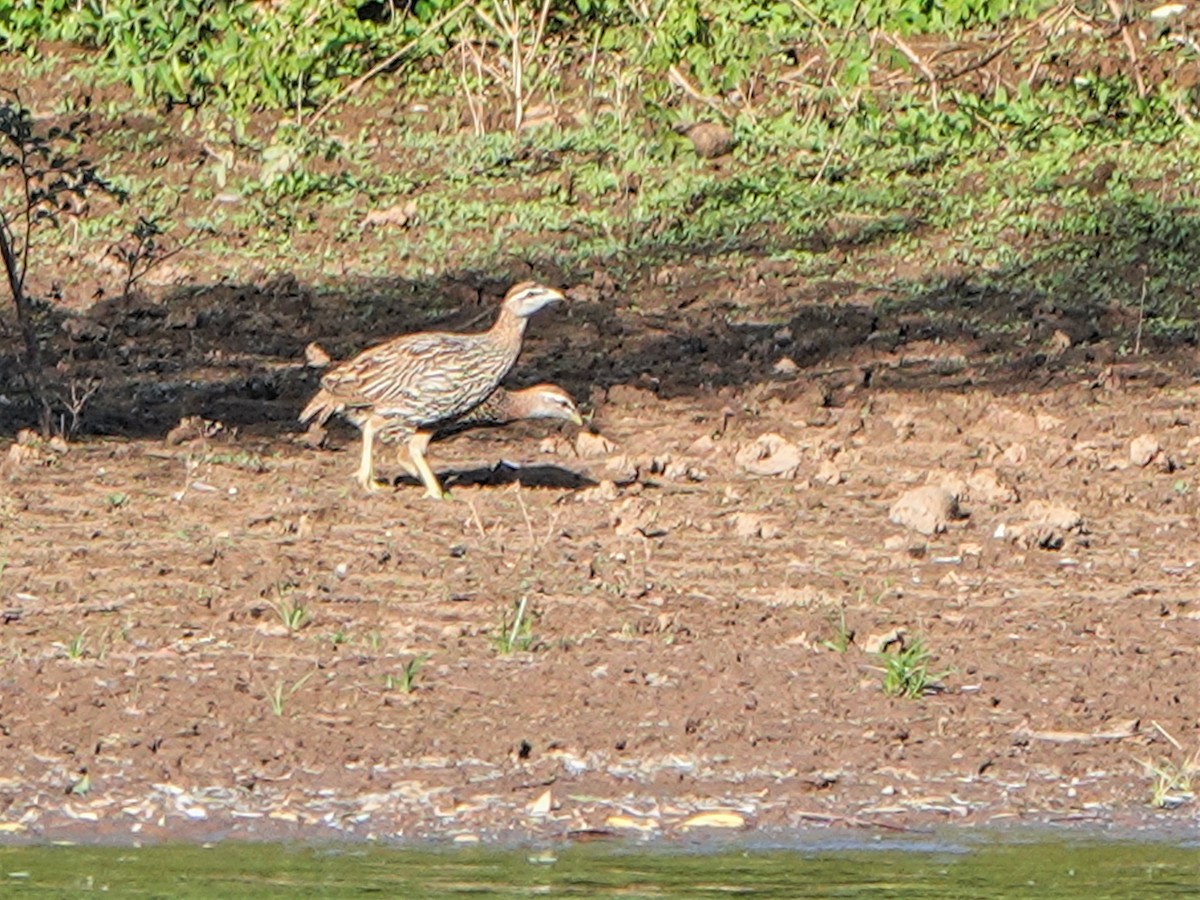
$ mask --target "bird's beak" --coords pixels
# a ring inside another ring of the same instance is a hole
[[[583,426],[584,422],[583,418],[578,411],[573,411],[570,420],[577,426]]]

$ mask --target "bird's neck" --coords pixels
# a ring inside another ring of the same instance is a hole
[[[490,334],[495,338],[501,341],[519,343],[526,327],[527,320],[514,314],[506,307],[501,307],[498,318],[490,330]]]

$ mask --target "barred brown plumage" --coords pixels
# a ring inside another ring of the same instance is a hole
[[[571,396],[559,386],[552,384],[540,384],[528,388],[510,391],[499,387],[482,403],[463,415],[440,426],[418,445],[423,453],[429,443],[443,440],[466,431],[480,428],[501,427],[520,420],[537,419],[560,419],[582,426],[583,420]],[[397,459],[410,475],[419,478],[419,474],[401,455]],[[393,435],[385,433],[379,439],[385,443],[393,442]]]
[[[446,495],[422,453],[437,429],[467,413],[490,396],[514,364],[520,352],[526,320],[548,304],[565,298],[558,290],[527,281],[509,289],[496,321],[489,331],[472,334],[433,332],[404,335],[372,347],[326,374],[318,392],[299,415],[302,422],[316,419],[320,424],[339,413],[362,431],[362,457],[356,477],[365,490],[373,490],[373,441],[382,432],[406,442],[414,465],[430,496],[440,499]]]

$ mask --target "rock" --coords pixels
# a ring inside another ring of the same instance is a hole
[[[942,485],[928,485],[908,491],[892,505],[889,514],[890,522],[911,528],[927,536],[945,531],[949,521],[960,517],[959,498],[953,491]]]
[[[15,443],[9,447],[8,453],[6,458],[8,466],[17,467],[38,460],[41,455],[35,445]]]
[[[1053,358],[1060,356],[1072,346],[1073,342],[1070,336],[1061,330],[1055,330],[1047,342],[1046,349],[1048,355]]]
[[[1142,434],[1131,442],[1129,453],[1130,462],[1137,467],[1144,467],[1150,464],[1159,453],[1161,449],[1160,442],[1151,434]]]
[[[73,341],[88,342],[104,339],[108,332],[106,328],[93,320],[79,316],[71,316],[63,320],[61,327]]]
[[[615,482],[619,484],[627,484],[636,481],[640,474],[638,465],[625,454],[621,454],[609,458],[606,462],[605,467],[606,474]]]
[[[708,473],[703,469],[682,460],[677,460],[668,464],[663,471],[664,477],[670,480],[685,480],[693,482],[701,482],[707,479]]]
[[[534,800],[528,804],[527,809],[529,815],[533,817],[543,817],[548,816],[554,807],[553,795],[551,789],[548,788]]]
[[[734,532],[737,537],[744,539],[759,539],[770,540],[779,536],[782,532],[778,522],[769,517],[753,513],[739,512],[732,517]]]
[[[905,628],[899,627],[883,633],[869,636],[863,646],[864,652],[871,654],[883,653],[891,644],[898,643],[903,644],[903,640],[907,632]]]
[[[729,129],[719,124],[707,122],[700,122],[683,128],[682,132],[690,139],[698,156],[705,159],[713,159],[728,154],[736,146],[736,140]]]
[[[773,365],[773,371],[778,374],[792,374],[796,372],[799,367],[796,362],[789,357],[782,357]]]
[[[775,476],[794,477],[801,462],[801,451],[796,445],[776,433],[768,433],[758,437],[755,441],[739,450],[735,458],[736,463],[751,474],[762,476]]]
[[[973,473],[966,479],[967,496],[976,501],[991,504],[1011,503],[1019,500],[1019,495],[1015,488],[1002,479],[993,469],[984,469]]]
[[[716,443],[711,435],[703,435],[691,443],[685,451],[688,455],[701,456],[711,454],[716,448]]]
[[[538,452],[544,454],[561,456],[574,455],[576,452],[573,444],[560,435],[552,435],[544,438],[538,443]]]
[[[329,366],[331,362],[331,358],[325,350],[316,342],[310,342],[305,348],[305,366],[312,368],[324,368]]]
[[[1081,534],[1084,530],[1082,517],[1074,510],[1061,505],[1034,500],[1025,507],[1025,521],[1006,527],[1001,523],[993,534],[1000,539],[1007,538],[1028,547],[1055,550],[1062,548],[1069,533]]]
[[[1082,526],[1083,519],[1076,511],[1064,506],[1035,500],[1029,503],[1026,510],[1029,521],[1066,531],[1077,529]]]
[[[1004,451],[1002,455],[1003,461],[1009,465],[1016,467],[1022,466],[1028,456],[1028,451],[1025,445],[1021,443],[1012,443]]]
[[[579,500],[586,502],[613,502],[618,498],[620,493],[615,483],[611,480],[601,480],[598,484],[580,491],[576,495]]]
[[[746,823],[745,818],[736,812],[720,811],[708,811],[696,814],[683,821],[679,826],[681,830],[685,831],[696,828],[714,828],[737,829],[745,827]]]
[[[369,211],[360,222],[360,227],[364,229],[375,226],[394,226],[406,228],[415,223],[418,211],[415,201],[410,200],[402,204],[397,204],[384,209]]]
[[[190,441],[216,437],[225,431],[225,426],[220,422],[207,420],[198,416],[188,416],[181,419],[177,425],[165,436],[165,443],[172,446]]]
[[[831,486],[839,484],[845,479],[839,468],[832,460],[826,459],[820,465],[817,472],[812,478],[814,482]]]
[[[631,536],[638,535],[649,538],[667,535],[667,529],[657,525],[658,509],[648,501],[640,497],[628,497],[615,509],[611,518],[612,527],[619,536]]]
[[[576,436],[574,444],[575,451],[581,458],[592,458],[609,455],[617,449],[617,445],[602,435],[586,431],[580,431]]]
[[[318,423],[314,421],[304,433],[296,438],[297,443],[312,449],[319,449],[324,445],[327,435],[326,429]]]

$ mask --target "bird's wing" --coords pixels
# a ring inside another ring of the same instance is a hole
[[[479,336],[447,333],[423,333],[404,336],[369,349],[329,374],[322,381],[323,388],[353,404],[354,400],[374,406],[384,416],[393,411],[403,414],[415,410],[453,408],[450,414],[455,415],[461,410],[464,382],[470,380],[473,367],[486,362],[486,349]],[[472,407],[482,398],[470,398]]]

